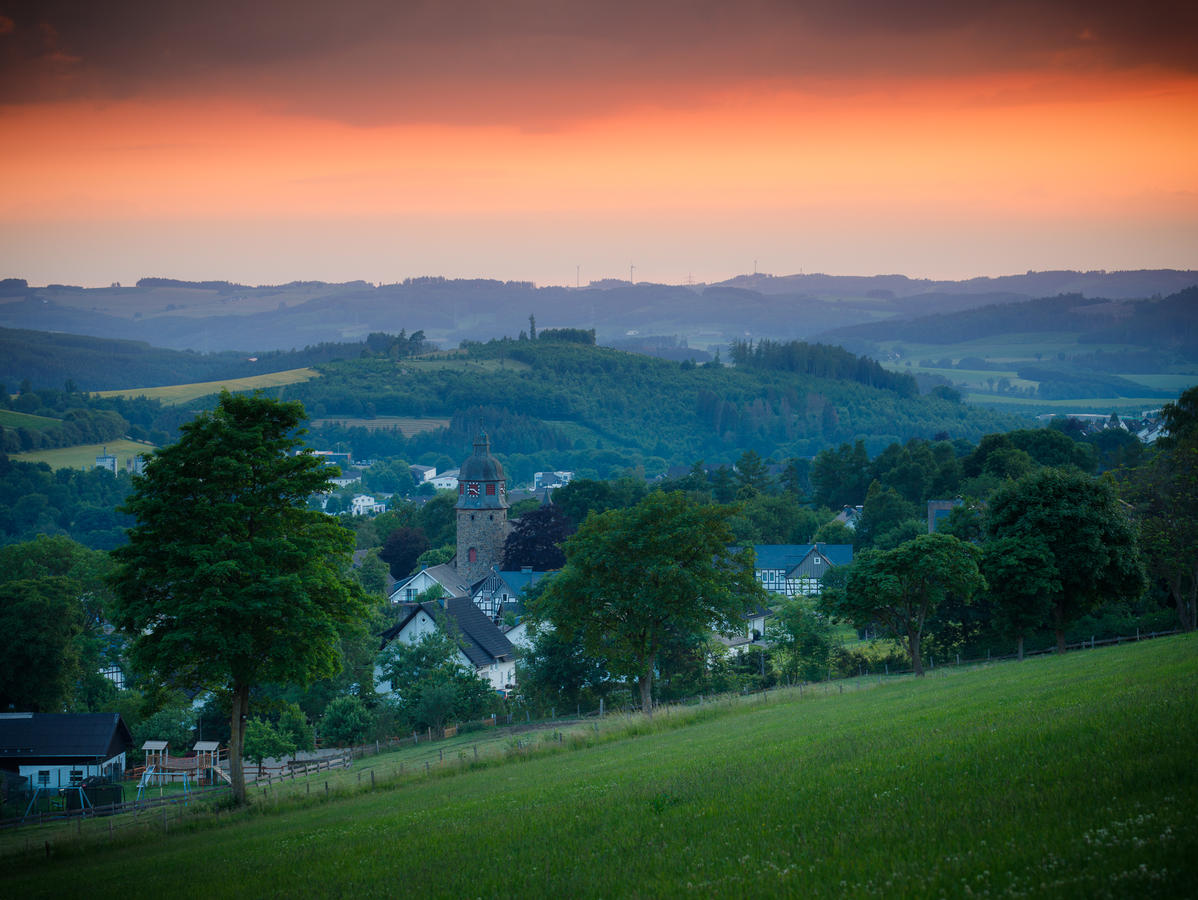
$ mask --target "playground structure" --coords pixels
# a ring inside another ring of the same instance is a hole
[[[195,786],[215,785],[220,781],[229,782],[229,777],[220,766],[227,752],[221,750],[219,742],[211,741],[198,741],[193,748],[193,755],[182,757],[172,757],[169,752],[169,741],[150,741],[144,742],[142,749],[145,753],[145,765],[138,783],[137,799],[141,799],[146,788],[181,782],[185,795]]]

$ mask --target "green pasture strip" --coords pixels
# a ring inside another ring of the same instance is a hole
[[[27,462],[44,462],[56,469],[70,468],[74,469],[93,468],[97,457],[107,450],[109,454],[117,457],[118,471],[123,471],[127,460],[137,455],[151,452],[156,448],[150,444],[121,439],[103,443],[79,445],[69,447],[32,451],[11,455],[12,459]]]
[[[1105,398],[1039,399],[979,393],[967,393],[963,398],[966,402],[981,405],[991,405],[1005,407],[1020,407],[1029,412],[1066,412],[1109,413],[1113,411],[1121,414],[1136,415],[1145,410],[1158,409],[1169,401],[1162,398],[1135,398],[1117,397]]]
[[[1198,374],[1190,373],[1166,374],[1137,374],[1129,373],[1118,376],[1157,390],[1175,391],[1179,396],[1188,388],[1198,383]],[[1158,398],[1156,402],[1162,406],[1165,401]]]
[[[166,405],[176,405],[218,393],[223,389],[234,392],[273,388],[301,382],[320,377],[320,373],[310,368],[299,368],[254,376],[216,381],[147,388],[124,389],[96,392],[101,396],[121,396],[133,398],[141,396],[159,400]]]
[[[310,427],[340,426],[350,428],[360,427],[373,430],[399,429],[406,438],[419,433],[446,427],[450,424],[450,418],[420,418],[389,416],[381,416],[373,418],[343,417],[329,416],[310,420]]]
[[[5,890],[11,896],[323,896],[388,897],[404,892],[430,896],[964,896],[975,894],[1063,897],[1188,895],[1198,881],[1198,772],[1192,764],[1193,735],[1198,732],[1198,697],[1187,688],[1198,675],[1198,635],[1187,635],[1130,645],[936,673],[855,692],[773,692],[769,698],[709,708],[682,727],[665,727],[663,715],[626,735],[563,752],[514,756],[517,762],[404,781],[327,803],[319,794],[273,805],[268,802],[193,829],[166,816],[155,832],[74,853],[67,844],[46,858],[41,845],[6,860]]]
[[[0,409],[0,426],[7,428],[25,428],[31,431],[41,431],[60,425],[62,421],[56,418],[39,416],[6,409]]]

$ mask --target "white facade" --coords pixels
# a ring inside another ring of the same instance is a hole
[[[459,480],[458,476],[460,471],[455,469],[436,476],[430,480],[432,484],[437,490],[450,490],[457,491]]]
[[[375,515],[386,511],[385,504],[376,501],[374,497],[367,495],[357,495],[352,499],[350,512],[352,516],[371,515]]]

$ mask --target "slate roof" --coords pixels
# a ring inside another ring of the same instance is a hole
[[[453,626],[459,647],[470,662],[477,667],[489,665],[501,660],[514,658],[515,652],[514,647],[493,622],[467,597],[450,597],[442,603],[437,601],[414,604],[402,604],[399,621],[381,634],[382,642],[381,649],[400,634],[413,617],[423,611],[441,626],[448,619]]]
[[[49,713],[0,713],[0,763],[28,764],[56,759],[64,761],[82,761],[105,760],[129,749],[133,740],[129,730],[118,713],[53,714]]]
[[[803,561],[816,548],[834,566],[844,565],[853,562],[853,545],[843,544],[820,544],[779,545],[755,545],[756,562],[754,567],[758,570],[784,570],[788,572]]]
[[[423,572],[438,583],[454,597],[469,596],[471,589],[470,583],[461,577],[454,565],[447,563],[429,567],[418,572],[394,584],[391,591],[392,598],[398,591],[403,589],[415,578]]]

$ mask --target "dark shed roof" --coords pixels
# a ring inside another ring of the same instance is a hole
[[[133,742],[128,728],[117,713],[54,714],[50,713],[0,713],[0,764],[30,764],[58,759],[64,762],[105,760],[128,750]]]

